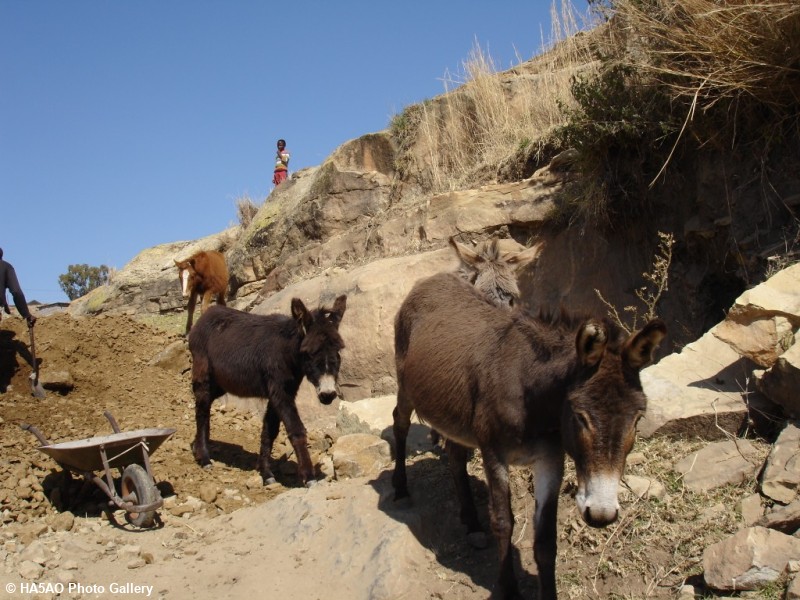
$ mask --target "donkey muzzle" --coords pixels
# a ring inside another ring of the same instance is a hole
[[[605,527],[613,523],[618,519],[620,509],[617,495],[619,483],[619,477],[606,475],[593,477],[581,485],[576,496],[576,501],[583,520],[592,527],[599,528]]]
[[[324,405],[330,405],[337,396],[337,391],[336,380],[334,376],[326,374],[321,377],[319,383],[316,387],[316,391],[319,401]]]

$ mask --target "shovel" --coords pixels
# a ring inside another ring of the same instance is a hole
[[[45,392],[39,381],[39,365],[37,360],[35,351],[34,330],[33,326],[29,324],[28,327],[29,331],[31,351],[33,366],[33,371],[30,375],[31,383],[31,391],[34,396],[39,399],[45,398]]]

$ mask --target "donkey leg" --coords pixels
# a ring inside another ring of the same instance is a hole
[[[534,527],[534,556],[537,567],[540,593],[538,597],[542,600],[557,600],[555,569],[557,549],[557,518],[558,496],[563,478],[564,466],[564,452],[557,440],[543,440],[536,444],[534,464],[534,484],[535,504]]]
[[[192,451],[195,459],[200,465],[205,467],[211,465],[208,444],[210,436],[210,408],[212,403],[211,384],[206,378],[205,380],[193,380],[192,387],[195,399],[196,434],[191,446]]]
[[[498,558],[499,568],[499,573],[493,597],[502,598],[520,598],[519,591],[514,572],[511,538],[513,527],[508,468],[492,450],[481,447],[490,497],[490,521],[492,530],[497,542],[499,554]]]
[[[287,401],[283,399],[276,400],[274,396],[270,401],[270,406],[274,407],[276,413],[284,424],[288,436],[298,461],[298,475],[303,485],[309,486],[316,482],[315,475],[308,448],[307,433],[297,410],[294,397]]]
[[[213,293],[209,290],[206,290],[203,294],[201,306],[201,314],[205,314],[206,311],[210,305],[213,297]]]
[[[277,412],[269,401],[264,417],[261,436],[260,449],[257,468],[262,477],[263,485],[268,485],[276,481],[270,465],[273,445],[278,433],[280,424],[280,417]]]
[[[487,545],[487,536],[480,523],[471,488],[467,468],[470,450],[448,439],[445,443],[448,456],[448,462],[455,486],[460,506],[460,514],[461,522],[467,526],[468,534],[468,540],[473,547],[484,549]]]
[[[225,294],[226,293],[222,292],[217,294],[216,299],[217,304],[220,305],[224,306],[226,305]]]
[[[192,326],[193,318],[193,314],[195,309],[197,298],[197,293],[193,291],[190,295],[188,304],[187,309],[187,321],[185,330],[185,334],[187,337]]]
[[[397,399],[397,404],[393,411],[393,433],[395,441],[395,467],[392,478],[392,482],[395,493],[395,501],[410,497],[407,485],[406,463],[406,447],[407,437],[409,432],[411,415],[413,410],[403,391],[402,385],[400,385],[398,390]]]

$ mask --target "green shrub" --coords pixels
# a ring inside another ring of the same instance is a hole
[[[571,90],[578,107],[565,110],[568,122],[555,133],[559,146],[578,149],[578,168],[584,175],[580,188],[575,192],[572,205],[578,216],[601,224],[622,223],[629,219],[641,216],[647,209],[648,186],[658,172],[667,156],[680,128],[680,122],[672,110],[669,99],[663,87],[640,77],[631,67],[617,63],[595,74],[573,76]]]

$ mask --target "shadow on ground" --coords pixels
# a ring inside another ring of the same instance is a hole
[[[446,454],[437,448],[436,452],[428,452],[421,458],[411,459],[406,466],[411,500],[395,502],[391,480],[393,469],[386,470],[376,479],[370,482],[379,495],[379,509],[392,518],[407,525],[420,543],[434,554],[439,564],[455,572],[462,573],[474,585],[486,589],[487,593],[493,588],[497,573],[497,548],[489,528],[487,487],[484,480],[470,476],[473,491],[481,520],[489,537],[489,546],[484,549],[476,549],[467,542],[466,529],[460,522],[459,505],[448,466]],[[515,570],[523,597],[536,597],[538,586],[537,576],[523,568],[519,550],[514,546]],[[529,549],[522,551],[533,552]]]

